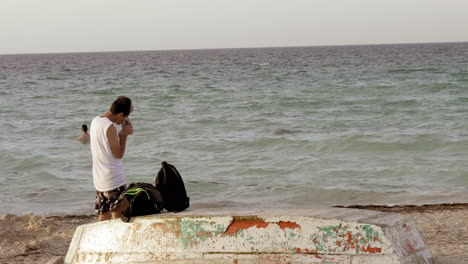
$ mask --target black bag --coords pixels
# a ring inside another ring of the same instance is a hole
[[[155,183],[157,189],[161,194],[163,198],[164,202],[164,207],[167,211],[176,212],[183,211],[189,207],[189,198],[186,191],[183,180],[176,168],[173,165],[169,164],[164,160],[161,164],[162,166],[157,175]]]
[[[125,222],[129,222],[131,217],[138,216],[154,214],[161,212],[163,208],[163,200],[161,194],[152,184],[139,182],[130,184],[127,189],[122,195],[122,215],[121,219]]]

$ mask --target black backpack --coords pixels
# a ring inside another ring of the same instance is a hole
[[[164,160],[161,164],[162,166],[157,175],[155,183],[157,189],[161,194],[163,198],[164,202],[164,207],[167,211],[176,212],[182,211],[186,209],[190,206],[189,201],[183,180],[176,168],[173,165],[169,164]]]
[[[129,222],[131,217],[138,216],[154,214],[161,212],[163,208],[163,200],[161,194],[152,184],[139,182],[130,184],[127,189],[122,195],[122,215],[121,219],[125,222]]]

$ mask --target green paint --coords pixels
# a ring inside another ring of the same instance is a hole
[[[252,244],[255,245],[256,243],[255,242],[255,238],[253,236],[249,236],[246,240],[250,243],[248,244]]]
[[[370,236],[374,236],[378,238],[379,236],[379,232],[374,230],[370,225],[364,225],[363,228],[366,233],[366,235]]]
[[[380,240],[379,232],[373,229],[372,226],[368,225],[363,225],[362,228],[363,231],[364,229],[365,235],[362,240],[359,241],[363,244],[371,242],[373,242],[375,237],[376,240]]]
[[[359,254],[360,249],[370,244],[374,244],[374,240],[380,240],[380,236],[379,232],[374,229],[371,225],[365,225],[356,227],[353,231],[348,225],[342,226],[333,225],[319,228],[319,232],[310,236],[310,239],[319,252],[324,252],[328,249],[331,249],[329,243],[333,243],[335,247],[339,248],[344,251],[355,251]]]
[[[342,227],[338,226],[331,226],[327,227],[319,228],[320,231],[325,235],[329,237],[336,237],[336,230],[342,231],[340,230],[346,229],[347,231],[348,227],[346,226]]]
[[[213,221],[209,222],[197,220],[180,220],[181,233],[181,237],[182,243],[184,248],[198,243],[204,241],[217,235],[223,233],[226,228],[226,226],[222,224],[218,224]]]

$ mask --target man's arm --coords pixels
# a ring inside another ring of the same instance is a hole
[[[107,138],[108,138],[111,150],[115,158],[120,159],[122,159],[125,153],[126,146],[126,142],[128,134],[126,133],[121,133],[117,134],[117,130],[115,126],[114,125],[110,125],[107,131]]]

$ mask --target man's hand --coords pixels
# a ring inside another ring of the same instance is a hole
[[[124,121],[122,125],[122,129],[121,131],[128,135],[132,135],[134,130],[133,131],[133,126],[130,120],[128,119]]]

